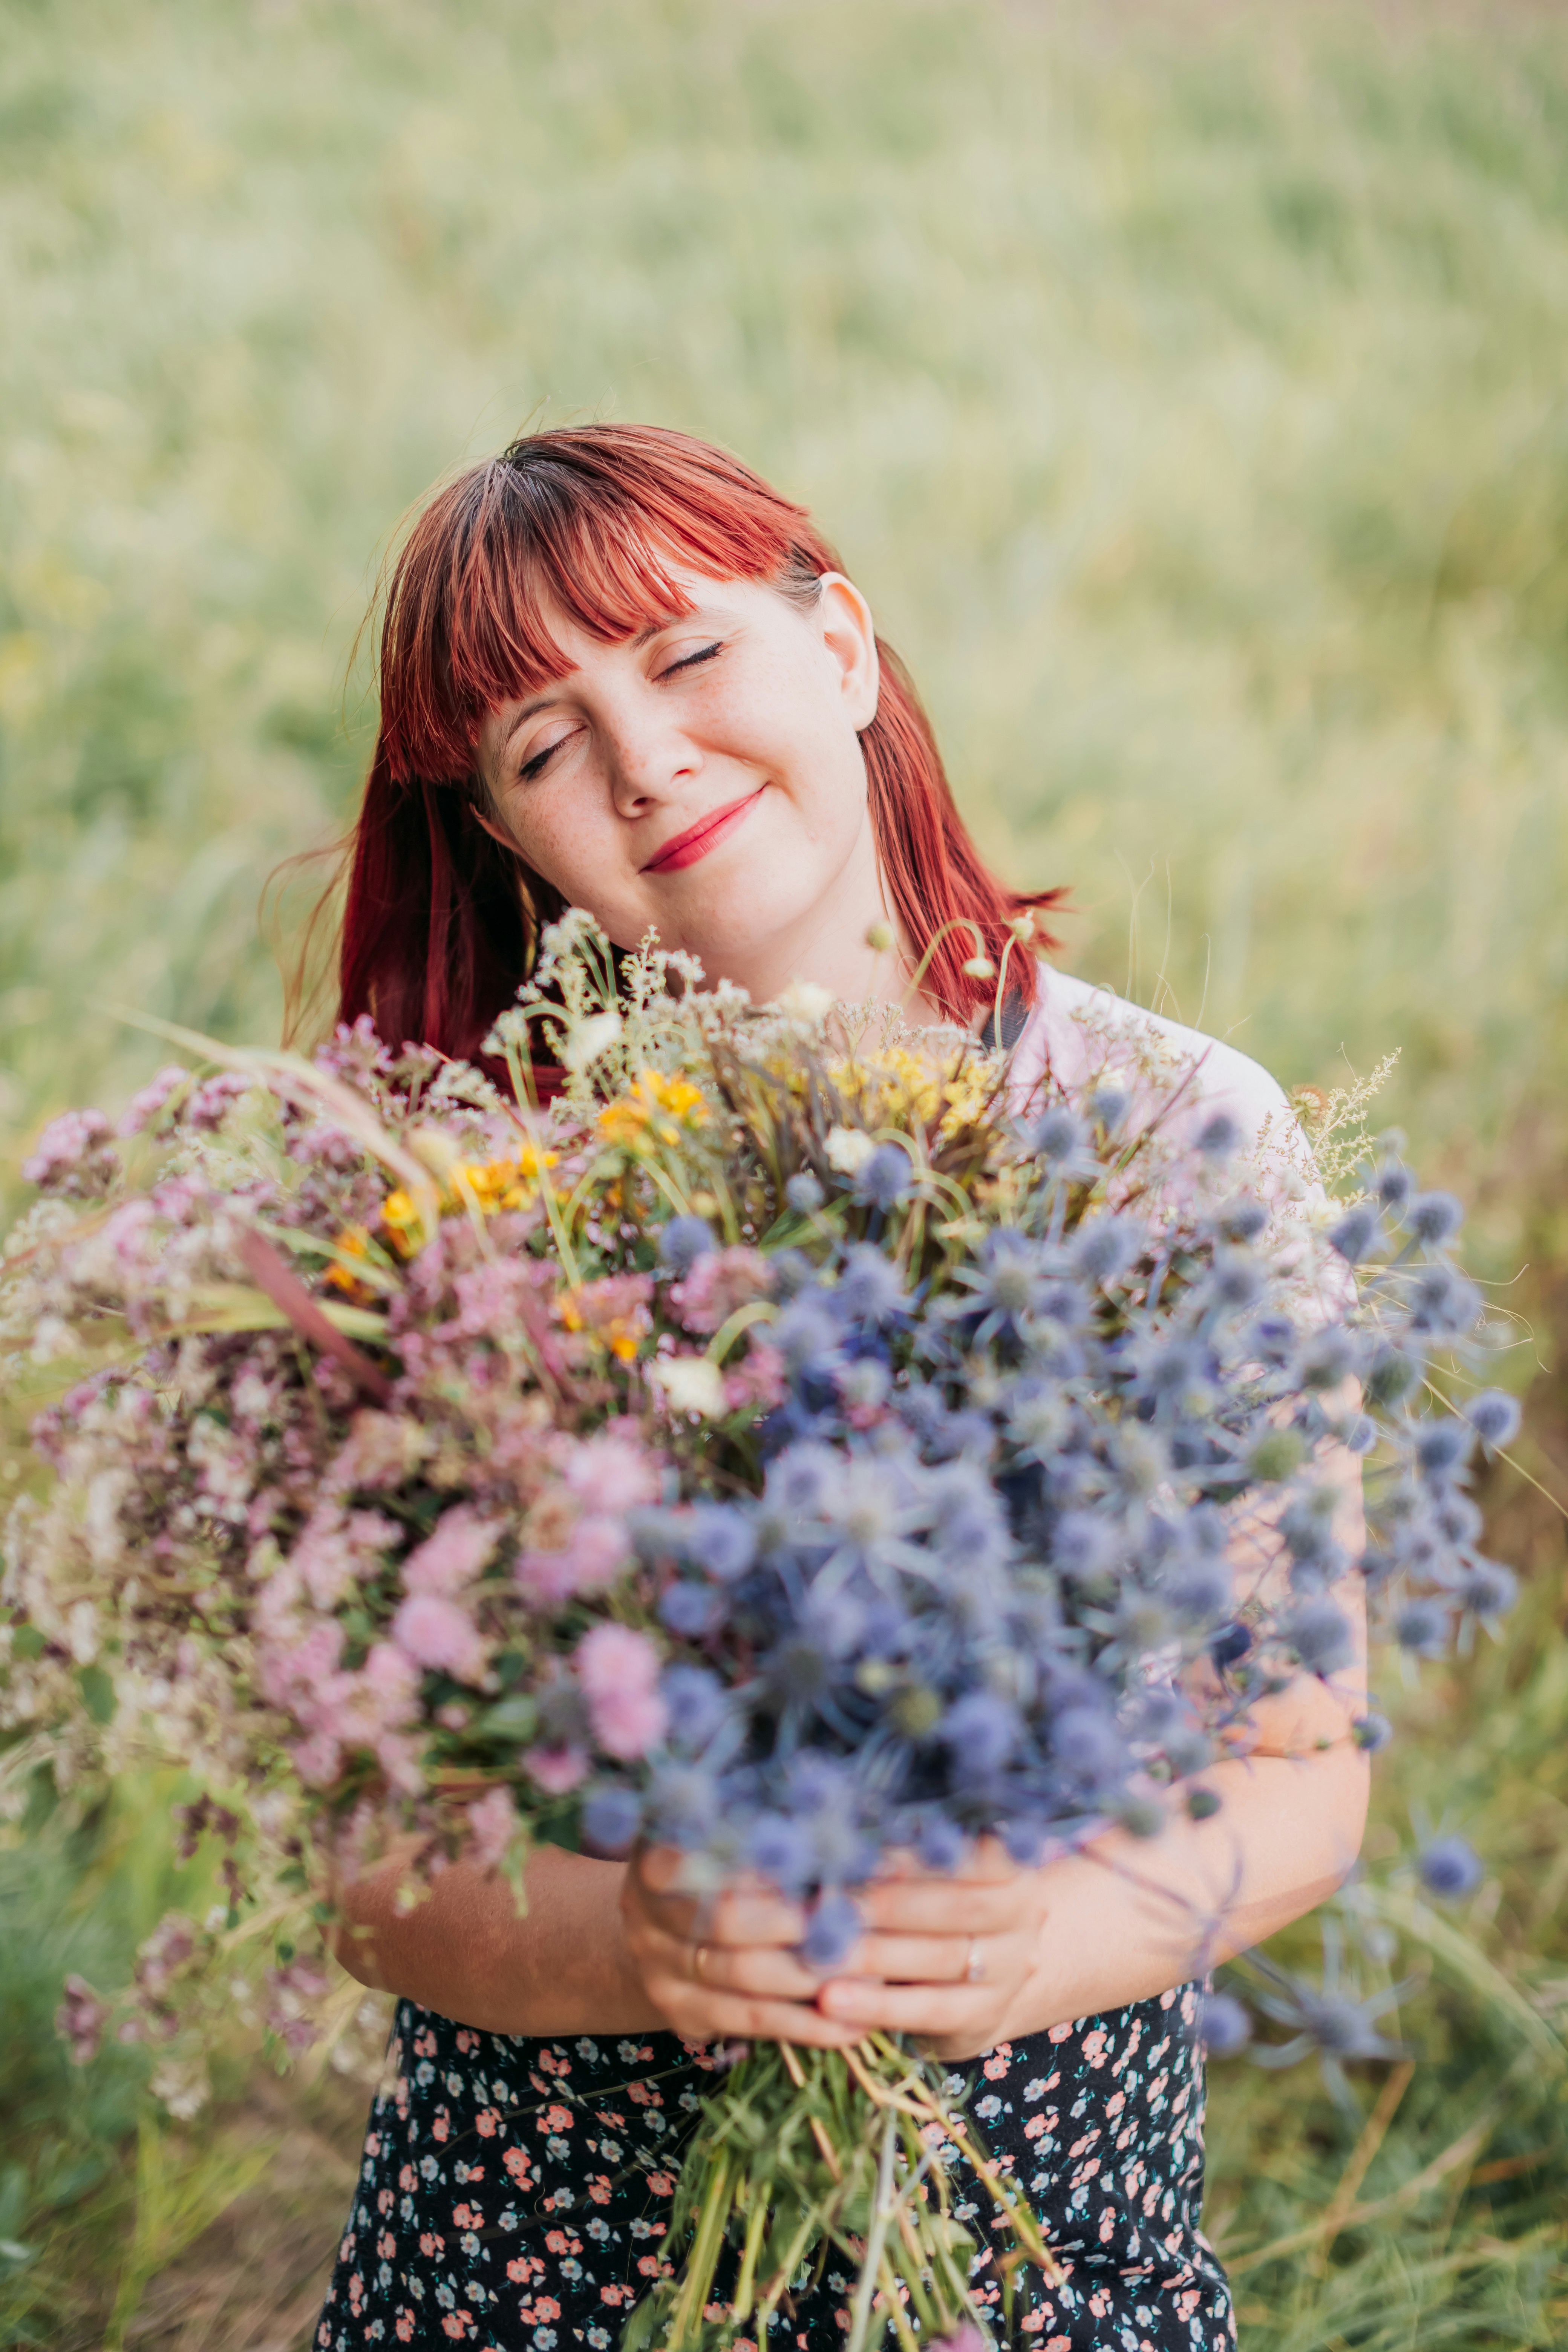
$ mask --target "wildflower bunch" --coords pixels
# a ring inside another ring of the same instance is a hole
[[[514,1091],[422,1048],[393,1053],[361,1023],[315,1058],[205,1050],[213,1076],[171,1065],[113,1133],[96,1113],[57,1120],[30,1163],[41,1197],[9,1238],[0,1290],[6,1386],[31,1405],[38,1478],[12,1511],[1,1590],[0,1799],[16,1811],[37,1771],[62,1786],[146,1754],[180,1759],[203,1788],[196,1832],[221,1838],[229,1902],[205,1923],[169,1922],[119,2007],[188,2109],[215,2006],[250,1966],[258,2011],[289,2049],[309,2041],[327,1988],[307,1937],[330,1885],[415,1831],[411,1892],[458,1853],[516,1879],[536,1840],[619,1854],[645,1836],[678,1846],[699,1892],[752,1869],[805,1901],[807,1959],[829,1969],[857,1937],[856,1891],[895,1848],[952,1868],[982,1834],[1032,1862],[1117,1822],[1152,1837],[1173,1811],[1213,1811],[1209,1764],[1245,1738],[1258,1697],[1348,1664],[1351,1633],[1335,1589],[1359,1576],[1407,1654],[1426,1656],[1507,1606],[1511,1580],[1479,1554],[1467,1464],[1510,1433],[1506,1398],[1427,1412],[1427,1378],[1477,1324],[1480,1302],[1450,1254],[1458,1209],[1377,1151],[1348,1205],[1289,1198],[1223,1115],[1193,1119],[1190,1071],[1031,1091],[956,1032],[916,1041],[799,990],[765,1013],[651,943],[619,965],[588,918],[571,914],[547,936],[537,975],[489,1038]],[[906,2294],[927,2332],[983,2324],[933,2147],[969,2145],[941,2073],[875,2040],[848,2060],[759,2051],[713,2095],[677,2195],[670,2247],[688,2259],[634,2326],[692,2346],[752,2325],[820,2238],[838,2244],[885,2303]],[[1331,1450],[1366,1463],[1369,1538],[1352,1559],[1335,1536]],[[980,2152],[979,2173],[1011,2220],[1021,2260],[1051,2263],[1030,2214]],[[742,2290],[722,2321],[703,2316],[725,2234],[742,2243]],[[564,1099],[541,1109],[531,1090],[536,1027],[568,1074]],[[74,1982],[62,2015],[84,2056],[110,2011]]]

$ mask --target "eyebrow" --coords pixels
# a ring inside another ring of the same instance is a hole
[[[502,756],[509,751],[518,730],[528,719],[551,704],[556,698],[558,688],[572,676],[576,674],[575,666],[542,693],[521,707],[510,728],[501,747]],[[636,634],[629,641],[634,649],[641,649],[668,629],[681,621],[701,618],[705,607],[682,613],[672,612],[656,619]]]

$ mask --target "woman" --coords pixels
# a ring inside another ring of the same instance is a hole
[[[742,2036],[841,2048],[874,2027],[912,2033],[983,2076],[973,2113],[1041,2215],[1068,2284],[1029,2274],[1014,2306],[1017,2336],[1051,2352],[1229,2345],[1234,2336],[1225,2277],[1200,2234],[1203,2092],[1194,1978],[1309,1909],[1343,1877],[1361,1840],[1366,1768],[1348,1732],[1360,1701],[1350,1683],[1294,1690],[1258,1708],[1254,1752],[1215,1769],[1222,1811],[1141,1846],[1114,1832],[1080,1854],[1029,1871],[984,1848],[958,1880],[910,1871],[867,1892],[865,1937],[841,1972],[824,1981],[798,1958],[799,1912],[763,1885],[738,1887],[699,1916],[667,1851],[616,1864],[546,1850],[530,1865],[523,1917],[504,1884],[458,1866],[412,1911],[399,1911],[397,1860],[349,1891],[340,1954],[357,1977],[397,1994],[395,2086],[376,2100],[353,2210],[315,2341],[327,2352],[374,2342],[605,2349],[657,2268],[663,2212],[713,2042]],[[381,646],[381,730],[353,853],[342,958],[342,1016],[471,1056],[528,971],[541,924],[568,903],[590,908],[621,949],[649,929],[763,1002],[801,979],[849,1001],[905,1001],[923,949],[937,939],[910,1020],[980,1024],[993,984],[971,965],[977,938],[994,962],[1024,907],[984,871],[957,816],[926,719],[860,595],[806,516],[724,453],[656,428],[596,425],[530,436],[437,494],[417,521],[392,575]],[[1047,1063],[1072,1076],[1123,1050],[1194,1063],[1190,1100],[1287,1132],[1279,1088],[1242,1057],[1018,958],[1005,1024],[1025,1082]],[[775,2323],[773,2340],[817,2352],[842,2340],[844,2283],[831,2265]],[[996,2301],[984,2194],[959,2200],[982,2240],[976,2289]],[[1346,1475],[1346,1540],[1360,1505]]]

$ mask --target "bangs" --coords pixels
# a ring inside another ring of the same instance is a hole
[[[682,436],[648,433],[649,448],[627,450],[628,427],[597,429],[614,435],[614,454],[595,445],[595,428],[581,428],[569,438],[538,435],[462,478],[425,509],[397,561],[387,592],[380,658],[383,740],[397,780],[473,784],[477,736],[489,711],[561,678],[573,666],[552,630],[563,620],[601,643],[616,643],[695,609],[673,575],[680,569],[715,579],[771,580],[796,564],[818,572],[835,564],[804,512],[722,453]]]

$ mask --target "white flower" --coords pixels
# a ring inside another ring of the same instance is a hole
[[[706,1356],[687,1355],[670,1358],[651,1365],[648,1376],[663,1390],[673,1410],[713,1419],[723,1412],[725,1403],[722,1375],[718,1365]]]
[[[834,998],[830,990],[819,984],[798,979],[791,982],[776,999],[776,1009],[786,1018],[805,1027],[818,1027],[826,1022],[832,1009]]]
[[[575,1072],[584,1071],[616,1045],[623,1034],[621,1014],[613,1010],[606,1010],[577,1024],[563,1050],[562,1057],[564,1067]]]
[[[826,1156],[830,1166],[841,1173],[854,1176],[865,1166],[876,1149],[875,1139],[867,1131],[837,1126],[829,1131],[826,1142]]]

